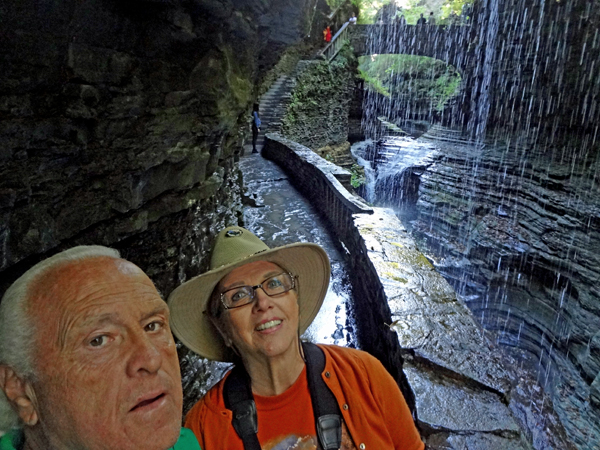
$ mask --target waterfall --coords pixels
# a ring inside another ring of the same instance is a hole
[[[599,448],[600,433],[600,391],[600,288],[596,285],[600,275],[600,145],[597,138],[600,121],[600,14],[591,2],[578,0],[556,2],[516,0],[485,0],[475,5],[469,25],[435,30],[394,24],[374,26],[366,44],[371,55],[397,53],[432,56],[453,65],[462,75],[460,91],[438,114],[432,109],[420,116],[409,98],[385,96],[373,89],[365,91],[362,126],[370,144],[354,144],[353,153],[368,162],[371,184],[367,188],[370,203],[394,207],[426,254],[432,255],[438,270],[448,279],[486,329],[494,333],[499,344],[537,372],[538,384],[550,394],[570,438],[579,449]],[[430,124],[428,130],[415,141],[407,135],[413,133],[403,122],[423,118]]]

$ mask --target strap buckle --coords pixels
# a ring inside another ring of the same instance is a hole
[[[245,400],[235,404],[235,412],[232,420],[232,424],[239,437],[241,438],[248,435],[256,434],[258,430],[258,425],[256,407],[254,400]]]
[[[339,415],[335,414],[329,414],[318,417],[318,423],[317,430],[320,442],[321,442],[324,450],[338,450],[340,446],[342,438],[341,435],[341,419]]]

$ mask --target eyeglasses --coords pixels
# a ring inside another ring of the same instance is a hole
[[[226,310],[242,307],[253,302],[256,298],[255,290],[261,288],[265,294],[271,297],[285,293],[295,288],[295,280],[292,274],[288,273],[282,273],[268,278],[258,285],[252,286],[238,286],[222,292],[220,297],[223,305]]]

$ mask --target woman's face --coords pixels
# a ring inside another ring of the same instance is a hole
[[[245,361],[267,361],[271,359],[290,355],[290,352],[298,352],[298,332],[299,310],[296,290],[291,290],[285,293],[270,297],[259,287],[255,292],[255,299],[253,303],[238,308],[226,310],[222,316],[226,333]],[[242,285],[255,286],[275,275],[281,274],[284,270],[276,264],[264,261],[257,261],[240,267],[234,270],[220,281],[220,292]]]

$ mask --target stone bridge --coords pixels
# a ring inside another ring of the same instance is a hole
[[[453,101],[449,102],[440,117],[441,123],[447,126],[475,130],[484,128],[479,123],[489,101],[483,79],[483,65],[476,62],[484,60],[485,47],[477,40],[477,27],[469,25],[439,25],[441,26],[388,24],[386,25],[364,25],[348,26],[347,36],[357,56],[376,54],[404,54],[431,57],[445,62],[456,68],[462,76],[461,86]]]
[[[357,56],[362,56],[376,53],[381,54],[404,54],[426,56],[441,60],[454,66],[464,75],[469,71],[476,44],[476,42],[471,36],[472,27],[460,25],[441,26],[389,24],[391,25],[358,25],[350,27],[348,31],[350,41]]]

